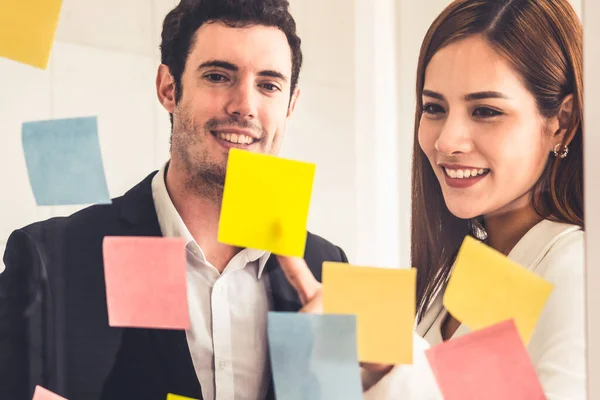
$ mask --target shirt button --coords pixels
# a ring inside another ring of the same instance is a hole
[[[226,368],[227,364],[225,361],[220,361],[218,365],[219,365],[219,369],[222,370]]]

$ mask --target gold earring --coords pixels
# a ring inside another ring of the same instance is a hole
[[[564,146],[564,147],[560,153],[559,152],[562,145],[561,143],[557,143],[554,148],[554,156],[563,159],[567,157],[569,150],[568,146]]]

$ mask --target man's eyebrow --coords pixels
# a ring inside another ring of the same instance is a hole
[[[196,69],[199,71],[208,68],[220,68],[231,71],[236,72],[240,69],[235,65],[229,62],[222,60],[210,60],[200,64],[200,66]]]
[[[258,73],[259,76],[270,77],[280,79],[285,82],[287,82],[288,78],[283,74],[274,70],[263,70]]]
[[[220,68],[234,72],[239,71],[239,67],[236,65],[230,62],[222,60],[218,60],[210,60],[203,63],[198,67],[198,71],[209,68]],[[274,70],[263,70],[258,73],[258,76],[269,77],[279,79],[287,83],[289,79],[282,73]]]

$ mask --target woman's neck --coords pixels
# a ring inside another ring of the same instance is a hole
[[[501,211],[484,216],[485,225],[488,236],[486,243],[491,247],[507,256],[514,247],[529,230],[544,219],[537,214],[531,205],[531,200],[528,198],[518,202],[522,204],[514,204]]]

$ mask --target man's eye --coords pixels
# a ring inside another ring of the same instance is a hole
[[[218,83],[223,82],[224,82],[228,79],[223,75],[215,73],[213,73],[205,75],[206,78],[212,82]]]
[[[479,117],[482,118],[489,118],[501,115],[503,115],[503,113],[497,110],[487,107],[477,107],[473,112],[473,116]]]
[[[445,110],[440,105],[433,103],[428,103],[424,105],[423,104],[422,112],[428,114],[433,115],[437,115],[441,113],[444,113]]]
[[[280,90],[278,86],[273,84],[268,83],[264,83],[264,84],[259,85],[268,91],[270,92],[274,92]]]

